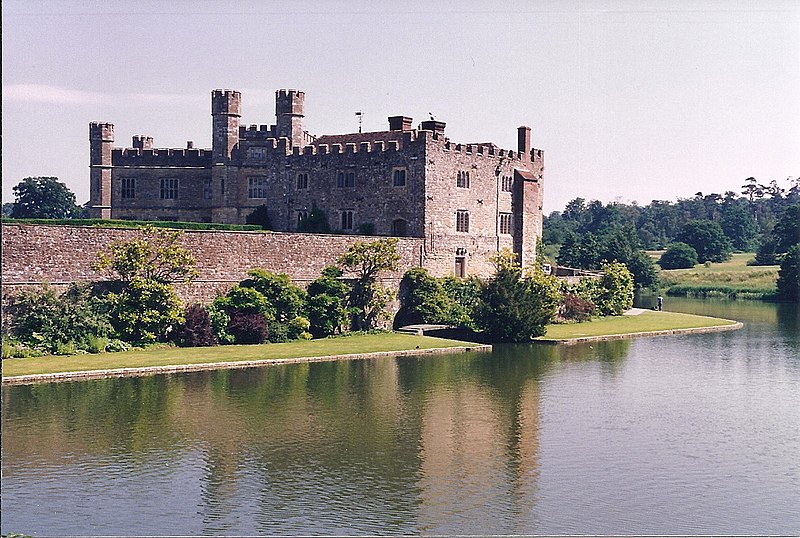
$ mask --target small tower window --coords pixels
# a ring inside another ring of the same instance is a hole
[[[337,174],[337,188],[350,188],[354,187],[355,181],[355,171],[339,171]]]
[[[302,172],[297,174],[296,179],[296,186],[297,190],[301,190],[308,189],[308,173]]]
[[[136,197],[135,186],[135,178],[121,178],[121,197],[124,199],[132,199]]]
[[[393,170],[393,186],[397,187],[406,186],[406,173],[407,173],[405,168],[398,168]]]
[[[470,188],[470,182],[469,171],[459,171],[457,174],[457,188]]]
[[[248,177],[248,198],[253,199],[262,199],[267,198],[267,178],[262,176],[258,176],[254,177]]]
[[[341,230],[353,230],[353,210],[345,210],[341,212]]]
[[[456,213],[456,232],[469,232],[469,212],[465,210],[458,210]]]
[[[178,197],[178,178],[162,178],[160,181],[160,199],[168,200],[177,199]]]
[[[502,177],[501,190],[504,192],[512,192],[513,184],[513,180],[512,176],[506,175]]]
[[[512,213],[500,213],[499,224],[499,233],[502,234],[507,234],[507,235],[512,233]]]
[[[203,200],[210,200],[212,197],[212,178],[205,178],[203,181]]]

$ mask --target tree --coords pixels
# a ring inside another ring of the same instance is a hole
[[[268,317],[282,323],[288,323],[300,314],[305,302],[305,291],[293,284],[287,274],[277,274],[259,268],[248,271],[248,278],[241,282],[241,287],[255,289],[265,298]]]
[[[298,231],[302,232],[323,233],[330,233],[330,226],[327,215],[323,210],[313,205],[311,211],[306,215],[301,215],[298,225]]]
[[[669,245],[666,251],[660,258],[658,262],[662,269],[680,269],[691,268],[698,263],[698,258],[696,250],[688,244],[681,242],[677,242]]]
[[[92,268],[99,272],[110,272],[112,280],[116,282],[117,290],[107,296],[110,306],[112,324],[119,335],[126,340],[145,343],[167,340],[174,329],[178,329],[184,322],[183,311],[180,301],[171,284],[176,281],[191,280],[197,276],[192,255],[189,251],[178,245],[182,232],[145,227],[140,238],[124,241],[116,241],[110,245],[110,253],[100,252]]]
[[[800,302],[800,243],[797,243],[788,249],[781,262],[777,284],[778,290],[778,295],[780,299],[791,302]]]
[[[561,296],[557,279],[535,268],[529,274],[524,274],[513,253],[506,249],[493,258],[496,269],[494,276],[482,287],[480,301],[475,312],[476,322],[491,342],[527,342],[538,336],[545,334],[547,324],[554,321]]]
[[[375,241],[370,243],[356,242],[338,259],[337,263],[347,270],[354,272],[356,276],[351,289],[348,301],[351,311],[352,329],[357,330],[366,330],[375,328],[377,323],[384,314],[385,308],[391,298],[391,293],[378,284],[378,276],[381,271],[391,271],[396,270],[400,257],[396,249],[398,241],[395,237]]]
[[[677,240],[687,244],[694,248],[697,253],[699,264],[708,261],[720,262],[729,259],[732,248],[730,240],[726,237],[719,224],[709,220],[689,220],[682,228],[677,237]]]
[[[272,225],[267,205],[263,204],[254,209],[245,219],[246,224],[259,225],[265,230],[272,230]]]
[[[633,306],[634,288],[634,281],[633,276],[624,264],[617,262],[603,264],[602,269],[603,274],[599,281],[595,281],[598,285],[596,294],[592,299],[598,313],[604,316],[613,316],[622,314]]]
[[[308,285],[305,311],[309,324],[309,329],[312,335],[317,338],[328,336],[340,332],[347,319],[347,311],[346,307],[348,287],[341,279],[343,273],[338,267],[329,266],[322,270],[322,275]]]
[[[781,216],[776,223],[773,232],[775,239],[777,252],[782,253],[788,251],[791,246],[800,242],[800,204],[796,204],[786,208]]]
[[[754,246],[757,236],[758,231],[754,221],[750,213],[738,203],[733,202],[723,204],[720,224],[722,229],[725,234],[731,241],[734,248],[741,251],[750,251]]]
[[[178,245],[183,232],[145,226],[141,230],[141,238],[124,241],[115,241],[110,246],[110,254],[100,252],[92,268],[99,272],[110,270],[117,275],[115,280],[130,282],[136,279],[152,280],[162,283],[190,280],[196,277],[198,273],[194,267],[195,262],[189,250]]]
[[[64,183],[60,182],[57,177],[28,177],[13,188],[15,199],[12,207],[11,218],[68,219],[80,216],[80,209],[76,204],[75,196]]]
[[[400,291],[402,308],[408,317],[407,321],[413,323],[447,323],[448,314],[451,309],[450,300],[439,280],[431,276],[425,268],[412,268],[404,274],[400,284]]]

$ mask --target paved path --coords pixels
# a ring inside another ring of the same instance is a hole
[[[638,308],[632,308],[623,313],[623,315],[632,316],[634,316],[639,315],[649,310],[646,309]]]

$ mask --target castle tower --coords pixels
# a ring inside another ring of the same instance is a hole
[[[114,139],[114,125],[110,123],[103,123],[91,122],[89,126],[90,154],[90,205],[89,214],[90,218],[110,219],[112,198],[111,193],[112,150]]]
[[[225,90],[217,89],[212,92],[212,115],[213,121],[212,146],[213,164],[226,163],[230,159],[232,150],[239,140],[239,129],[241,106],[241,93],[234,90]]]
[[[292,147],[303,147],[303,141],[304,96],[304,91],[282,89],[276,91],[276,128],[278,137],[285,137],[290,139]]]

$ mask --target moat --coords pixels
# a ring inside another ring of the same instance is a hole
[[[498,346],[490,353],[290,365],[264,368],[2,388],[2,532],[25,532],[33,535],[252,534],[797,534],[800,530],[800,319],[798,306],[745,302],[669,300],[668,309],[744,321],[744,329],[732,332],[623,340],[573,346]]]

